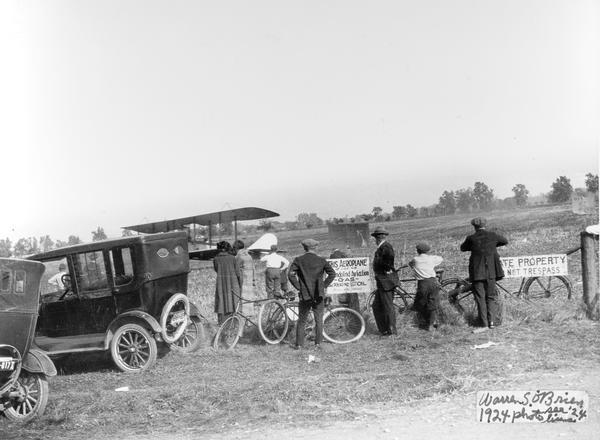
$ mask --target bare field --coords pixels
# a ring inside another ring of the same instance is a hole
[[[308,420],[320,426],[332,420],[374,420],[361,409],[368,405],[400,405],[426,398],[434,401],[483,389],[507,389],[526,374],[596,367],[600,361],[600,325],[584,319],[581,304],[579,252],[570,256],[569,267],[575,290],[573,299],[552,298],[537,304],[528,304],[511,297],[504,300],[505,319],[502,326],[486,334],[475,335],[450,306],[444,303],[445,323],[437,332],[429,333],[416,328],[414,315],[410,312],[400,317],[398,338],[381,338],[369,332],[357,343],[345,345],[325,344],[323,350],[294,351],[286,344],[267,346],[250,338],[243,341],[231,352],[216,352],[208,348],[189,355],[165,353],[152,370],[136,376],[118,373],[105,356],[74,357],[56,365],[61,373],[50,382],[50,399],[45,416],[21,428],[0,419],[0,439],[84,439],[147,437],[172,434],[208,437],[212,434],[300,426]],[[597,222],[597,218],[576,216],[561,206],[496,213],[488,214],[491,225],[506,234],[511,244],[501,251],[503,255],[560,253],[579,245],[579,233],[585,225]],[[447,274],[465,274],[468,255],[459,252],[458,247],[471,228],[467,223],[471,216],[459,215],[452,217],[408,220],[384,224],[399,255],[406,239],[407,253],[411,254],[417,241],[428,240],[434,252],[444,257]],[[202,263],[190,275],[190,295],[209,319],[213,319],[212,307],[214,280],[213,266]],[[327,256],[332,248],[323,229],[279,233],[280,246],[292,258],[302,252],[298,242],[309,235],[322,242],[321,253]],[[373,255],[373,243],[369,247],[351,250],[354,255]],[[494,340],[498,345],[478,351],[472,346]],[[129,386],[129,392],[115,392],[116,388]],[[308,354],[317,356],[317,362],[308,362]]]

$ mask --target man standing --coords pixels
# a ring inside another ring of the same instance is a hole
[[[270,249],[270,253],[260,258],[260,262],[266,262],[265,281],[268,298],[276,298],[281,297],[281,287],[283,283],[281,281],[281,274],[289,267],[289,261],[277,253],[277,245],[271,245]]]
[[[395,252],[391,244],[386,241],[388,233],[383,227],[378,226],[371,235],[375,238],[377,246],[373,261],[373,267],[377,288],[372,307],[376,324],[381,335],[386,336],[397,334],[395,310],[393,303],[394,288],[399,284],[398,277],[394,267]]]
[[[474,331],[478,333],[493,328],[499,324],[499,312],[498,295],[495,284],[496,280],[502,279],[504,274],[496,247],[507,245],[508,241],[504,236],[485,230],[486,222],[484,218],[476,217],[471,222],[476,232],[467,237],[460,247],[460,251],[470,251],[469,266],[469,279],[473,286],[474,297],[477,305],[480,328]]]
[[[316,348],[319,348],[323,338],[323,321],[325,289],[329,286],[335,277],[335,272],[327,260],[317,255],[316,250],[318,242],[312,239],[306,239],[301,242],[305,252],[302,256],[296,257],[290,266],[288,277],[290,282],[299,292],[299,317],[296,330],[296,344],[295,348],[303,348],[305,339],[305,329],[307,317],[311,309],[314,311],[315,325],[315,342]],[[323,279],[323,274],[327,274],[327,278]]]

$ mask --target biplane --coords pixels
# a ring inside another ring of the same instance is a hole
[[[233,230],[234,240],[237,240],[238,232],[237,221],[243,221],[260,220],[279,216],[278,213],[266,209],[255,207],[244,207],[235,209],[227,210],[181,218],[141,224],[123,227],[124,229],[146,234],[182,230],[188,231],[188,240],[192,245],[189,250],[189,258],[197,260],[211,260],[218,252],[216,248],[216,242],[213,243],[213,226],[229,223],[233,223]],[[197,234],[197,227],[199,226],[207,231],[207,236]],[[202,249],[194,249],[195,246],[200,246]]]

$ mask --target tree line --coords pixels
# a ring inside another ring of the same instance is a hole
[[[379,222],[411,218],[450,215],[458,212],[463,213],[484,211],[499,209],[525,207],[529,201],[529,191],[523,183],[517,183],[512,187],[513,196],[503,199],[496,198],[493,189],[484,183],[477,181],[472,187],[443,191],[437,203],[429,206],[415,207],[410,204],[393,206],[391,212],[387,213],[379,206],[372,207],[371,212],[359,214],[349,217],[332,218],[325,221],[315,213],[299,213],[294,221],[279,222],[267,219],[260,221],[258,225],[245,225],[240,227],[239,234],[250,234],[275,230],[292,230],[316,228],[331,223],[374,221]],[[81,239],[75,235],[71,235],[65,240],[54,240],[48,235],[40,237],[32,237],[20,238],[13,244],[9,238],[0,239],[0,257],[21,257],[81,243]],[[574,189],[569,179],[565,176],[559,176],[551,185],[551,191],[545,195],[549,203],[564,203],[569,201],[574,194],[582,195],[583,189]],[[599,182],[598,174],[586,173],[585,192],[598,194]],[[212,236],[225,236],[233,234],[233,224],[231,222],[213,226]],[[93,242],[108,238],[103,228],[99,226],[91,234]],[[201,237],[209,234],[207,228],[200,227],[193,232]],[[124,229],[121,236],[131,236],[134,232]]]

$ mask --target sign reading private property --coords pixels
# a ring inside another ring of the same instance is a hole
[[[510,278],[523,277],[546,276],[568,275],[567,254],[555,254],[553,255],[537,255],[533,256],[503,257],[500,258],[506,277]]]
[[[368,293],[372,291],[371,283],[369,257],[362,257],[358,258],[327,259],[336,273],[336,277],[327,289],[327,294],[358,293]]]
[[[526,391],[478,391],[477,396],[477,421],[485,423],[518,423],[527,422],[550,423],[566,422],[570,423],[586,421],[588,413],[589,397],[586,392],[575,390],[528,390]]]

